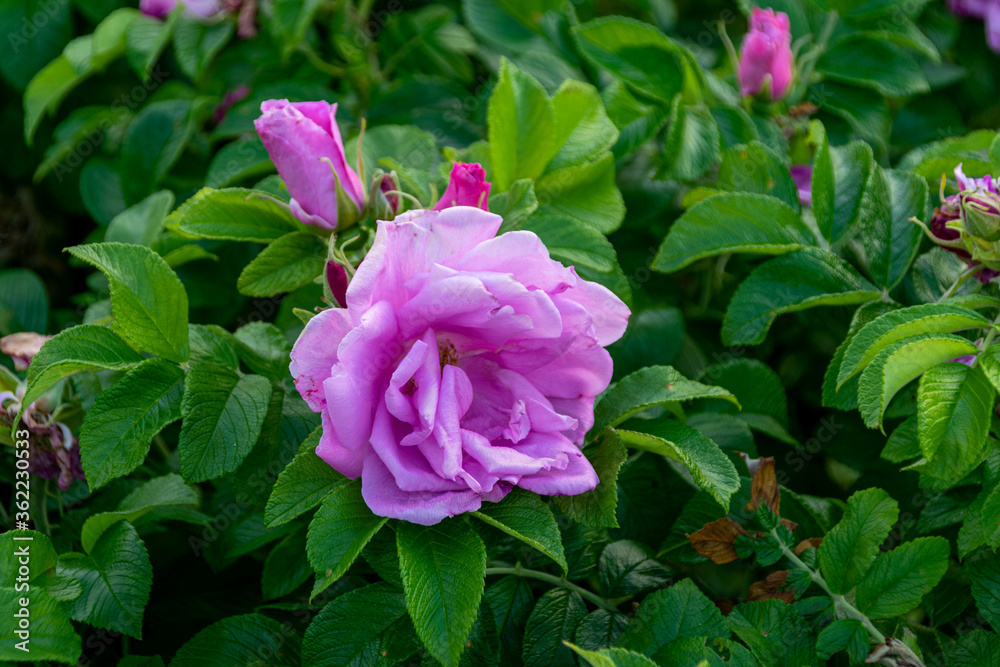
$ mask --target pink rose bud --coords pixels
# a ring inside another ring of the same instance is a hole
[[[346,294],[348,286],[348,277],[344,266],[332,260],[327,260],[325,275],[330,292],[340,307],[342,308],[346,307]]]
[[[365,193],[360,179],[346,162],[342,140],[335,118],[337,107],[324,101],[291,103],[286,100],[268,100],[261,104],[262,115],[254,123],[263,143],[292,197],[290,204],[293,213],[301,222],[332,230],[344,228],[356,222],[365,206]]]
[[[783,97],[792,82],[793,75],[790,26],[787,14],[769,9],[754,8],[749,23],[749,31],[744,38],[740,52],[739,77],[741,91],[744,96],[757,95],[770,81],[770,95],[772,100],[777,100]]]
[[[377,220],[392,220],[399,212],[401,204],[401,199],[398,193],[399,188],[398,179],[395,172],[385,173],[380,169],[376,169],[373,176],[370,198],[372,202],[372,211]]]
[[[8,335],[0,339],[0,352],[8,355],[12,358],[16,370],[23,371],[27,369],[30,364],[31,360],[51,337],[31,332],[22,332]]]
[[[210,18],[223,11],[223,4],[218,0],[140,0],[139,8],[142,13],[155,18],[163,18],[170,14],[178,4],[183,4],[187,13],[202,18]]]
[[[805,207],[812,207],[811,182],[813,167],[807,164],[798,164],[791,167],[790,172],[797,189],[798,197],[801,205]]]
[[[488,212],[488,201],[491,183],[485,180],[485,171],[479,163],[465,163],[457,162],[453,165],[447,189],[432,210],[438,211],[455,206],[472,206]]]

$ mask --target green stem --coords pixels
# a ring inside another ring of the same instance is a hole
[[[868,617],[846,600],[845,596],[833,593],[821,575],[813,570],[790,549],[777,534],[776,529],[771,529],[770,534],[779,545],[784,556],[797,567],[807,572],[815,583],[834,600],[835,606],[845,613],[848,617],[859,621],[877,643],[882,644],[886,642],[885,636],[876,628]]]
[[[838,15],[836,11],[832,10],[827,13],[825,22],[815,46],[799,60],[801,69],[798,74],[794,100],[800,99],[808,86],[813,75],[816,63],[825,51],[837,23]]]
[[[494,575],[511,575],[540,580],[566,589],[574,592],[601,608],[611,612],[617,612],[616,607],[603,598],[562,578],[539,571],[523,568],[519,564],[514,567],[501,567],[487,568],[485,573],[487,576]]]
[[[994,341],[998,332],[998,324],[1000,324],[1000,313],[996,316],[985,339],[980,349],[984,351],[988,349]],[[979,356],[977,356],[972,365],[974,365],[978,362]]]
[[[952,296],[967,279],[972,276],[982,268],[979,264],[968,268],[960,274],[952,285],[942,295],[938,300],[938,302],[942,301]]]

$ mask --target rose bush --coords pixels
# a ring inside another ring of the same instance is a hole
[[[0,132],[7,157],[0,164],[0,535],[0,663],[128,667],[622,667],[882,665],[900,667],[990,667],[1000,653],[1000,448],[1000,276],[1000,55],[995,54],[996,2],[780,0],[772,3],[441,0],[434,2],[11,0],[0,4]]]

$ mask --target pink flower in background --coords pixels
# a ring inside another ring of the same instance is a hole
[[[10,356],[17,371],[23,371],[27,369],[33,357],[38,353],[45,342],[52,337],[32,332],[19,332],[0,338],[0,352]]]
[[[145,14],[157,18],[163,18],[170,14],[178,4],[183,4],[188,13],[203,18],[211,18],[224,10],[223,3],[219,0],[140,0],[139,9]]]
[[[315,453],[348,478],[361,477],[364,500],[376,514],[427,525],[502,499],[514,485],[542,494],[578,494],[594,488],[599,479],[579,447],[593,422],[593,399],[609,385],[613,360],[604,348],[622,336],[629,316],[628,308],[605,287],[579,278],[574,270],[552,260],[540,239],[533,232],[517,231],[495,236],[503,219],[479,209],[459,205],[439,212],[418,210],[404,213],[391,222],[379,222],[375,243],[346,290],[347,309],[328,309],[311,319],[292,350],[290,370],[298,390],[313,410],[322,413],[323,435]]]
[[[777,100],[784,96],[792,82],[793,72],[790,24],[787,14],[769,9],[754,8],[749,21],[749,31],[742,42],[738,75],[742,94],[746,96],[755,95],[763,90],[769,80],[771,100]]]
[[[342,139],[335,118],[337,107],[324,101],[291,103],[287,100],[271,100],[261,103],[262,116],[255,121],[255,126],[267,151],[292,197],[290,204],[293,213],[300,221],[326,229],[336,229],[353,223],[365,205],[365,191],[358,176],[346,161]],[[338,203],[338,183],[346,198]],[[353,211],[339,210],[341,204],[356,207]]]
[[[984,21],[987,43],[991,50],[1000,53],[1000,0],[949,0],[948,5],[952,12],[959,16],[979,19]]]
[[[452,168],[449,182],[445,191],[433,210],[438,211],[454,206],[473,206],[488,212],[488,201],[491,183],[485,180],[485,171],[479,163],[466,163],[456,162]]]
[[[812,207],[811,181],[813,170],[812,165],[804,164],[800,164],[791,166],[790,172],[797,189],[798,197],[801,205],[805,207]]]

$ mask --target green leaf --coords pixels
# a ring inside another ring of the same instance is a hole
[[[144,15],[131,22],[126,33],[127,49],[127,55],[129,63],[138,76],[145,82],[150,82],[152,69],[173,37],[174,28],[184,12],[177,10],[176,6],[163,21]]]
[[[878,354],[888,347],[906,338],[927,333],[948,333],[989,326],[989,321],[981,315],[967,308],[944,304],[923,304],[885,313],[864,326],[852,337],[845,350],[837,377],[837,389],[841,387],[851,378],[865,369]]]
[[[184,286],[162,258],[149,249],[141,246],[116,243],[79,245],[68,249],[73,256],[94,266],[104,273],[110,285],[114,329],[138,348],[172,361],[183,362],[188,359],[188,301]]]
[[[663,586],[669,581],[671,573],[667,568],[653,558],[652,551],[644,545],[631,540],[619,540],[607,545],[602,552],[598,566],[598,576],[603,596],[608,599],[615,599]]]
[[[222,664],[231,667],[300,667],[300,641],[297,634],[282,623],[259,614],[247,614],[222,619],[202,630],[182,646],[170,663],[171,667],[217,667]]]
[[[774,319],[779,315],[824,305],[850,305],[868,302],[881,297],[881,292],[862,277],[848,264],[828,251],[812,248],[807,248],[795,253],[771,260],[754,270],[736,291],[726,313],[722,333],[724,343],[728,345],[756,345],[763,342]]]
[[[883,96],[871,90],[829,81],[825,81],[809,88],[808,100],[815,103],[825,110],[845,120],[856,133],[881,150],[886,150],[886,138],[889,137],[891,118],[888,102]],[[862,184],[868,179],[866,174]]]
[[[957,481],[981,462],[986,444],[996,392],[980,369],[960,363],[944,363],[928,370],[921,378],[917,398],[918,431],[920,447],[928,463],[920,468],[923,473],[944,480]]]
[[[129,25],[140,14],[135,8],[120,8],[108,14],[91,35],[78,37],[67,44],[61,55],[47,65],[32,78],[24,92],[24,131],[27,144],[32,145],[34,135],[44,115],[55,111],[63,99],[78,85],[89,76],[104,69],[109,63],[124,54],[126,49],[126,32]]]
[[[182,71],[191,79],[197,81],[201,78],[212,61],[230,39],[235,31],[235,21],[226,20],[208,24],[197,16],[184,16],[179,20],[175,29],[174,44],[174,53]]]
[[[589,664],[593,667],[656,667],[657,663],[640,654],[617,648],[602,649],[598,651],[587,650],[568,642],[563,642],[568,646]]]
[[[777,373],[764,363],[753,359],[735,359],[709,367],[705,372],[705,378],[710,380],[713,384],[731,392],[741,406],[737,416],[751,428],[794,446],[798,443],[788,432],[788,403],[784,387]],[[736,413],[734,407],[726,403],[715,401],[705,405],[705,411]]]
[[[614,145],[618,138],[618,130],[608,117],[598,91],[593,86],[568,78],[554,94],[552,101],[554,112],[554,128],[555,134],[553,142],[555,154],[547,166],[547,171],[553,171],[568,166],[587,163],[599,158]]]
[[[563,637],[571,637],[579,624],[587,614],[586,607],[581,597],[575,592],[560,588],[553,588],[545,593],[537,602],[528,620],[524,637],[522,657],[527,665],[550,665],[554,667],[572,667],[576,664],[571,650],[561,641]]]
[[[153,573],[145,546],[130,522],[120,521],[102,534],[87,555],[77,553],[65,554],[60,557],[60,573],[81,581],[83,591],[79,597],[67,604],[70,615],[74,620],[98,627],[123,633],[141,639],[144,610],[150,594]]]
[[[87,481],[91,489],[97,489],[113,479],[126,475],[141,465],[149,450],[151,440],[167,425],[180,418],[184,373],[177,365],[158,359],[147,359],[132,369],[110,388],[99,395],[85,417],[79,433],[80,454]]]
[[[313,575],[313,570],[307,559],[307,534],[304,528],[286,536],[271,550],[265,561],[261,578],[261,592],[264,600],[273,600],[293,593]]]
[[[234,471],[250,452],[257,440],[267,412],[271,394],[270,382],[258,375],[241,376],[233,369],[209,362],[192,364],[185,381],[181,410],[184,419],[178,441],[182,474],[186,480],[194,482],[213,479]]]
[[[667,120],[669,109],[663,106],[646,104],[635,98],[622,81],[616,80],[602,90],[602,97],[607,113],[619,131],[619,138],[613,148],[615,158],[620,159],[635,152],[640,146],[654,137]]]
[[[219,189],[248,179],[259,178],[274,173],[275,167],[258,135],[248,138],[235,141],[224,146],[214,155],[205,178],[206,187]]]
[[[327,252],[324,243],[312,232],[292,232],[276,240],[263,250],[240,274],[237,284],[240,293],[250,296],[265,297],[293,291],[310,283],[322,274]]]
[[[231,334],[220,328],[211,329],[224,338],[232,341],[240,358],[252,371],[266,376],[279,383],[287,378],[291,346],[283,333],[273,324],[262,322],[250,322]]]
[[[563,513],[579,523],[591,527],[618,527],[616,512],[618,502],[617,481],[620,468],[627,457],[627,451],[616,432],[606,431],[597,445],[588,448],[583,451],[600,479],[596,489],[573,496],[555,496],[554,501]]]
[[[602,609],[597,609],[588,615],[578,626],[572,639],[582,648],[595,650],[602,647],[615,644],[631,620],[623,614]]]
[[[570,166],[546,173],[535,181],[535,191],[540,204],[533,217],[553,217],[559,219],[569,218],[589,226],[604,234],[614,231],[621,225],[625,215],[624,201],[615,181],[614,159],[611,153],[606,153],[599,159],[590,163]]]
[[[0,332],[4,335],[17,332],[26,331],[45,333],[47,328],[49,309],[49,302],[45,287],[40,278],[33,272],[27,269],[10,269],[0,271]]]
[[[707,492],[728,512],[730,497],[740,489],[740,478],[731,461],[717,444],[690,426],[669,418],[661,418],[653,420],[634,420],[628,424],[635,430],[616,429],[624,444],[628,447],[661,455],[677,461],[685,465],[698,485]]]
[[[400,590],[386,583],[377,583],[353,590],[337,597],[323,608],[310,624],[305,634],[302,653],[303,663],[315,667],[390,667],[408,659],[421,647],[408,614],[404,595]]]
[[[965,561],[965,572],[971,582],[971,592],[979,612],[991,626],[996,626],[1000,621],[1000,563],[991,552],[984,551]]]
[[[451,518],[432,526],[423,526],[402,522],[397,525],[397,540],[407,608],[418,635],[431,655],[447,667],[457,667],[469,633],[472,628],[483,593],[486,564],[486,552],[482,541],[472,528],[460,518]]]
[[[504,219],[499,233],[519,229],[538,208],[538,201],[535,193],[533,179],[519,179],[513,183],[509,189],[502,193],[494,193],[489,196],[489,210],[499,215]]]
[[[747,253],[778,255],[802,249],[810,244],[810,233],[795,210],[775,197],[749,193],[725,193],[713,196],[693,206],[674,222],[655,259],[652,268],[667,273],[676,271],[706,257],[730,253]]]
[[[899,514],[897,503],[884,490],[871,488],[853,494],[848,500],[844,515],[840,522],[829,531],[820,544],[818,556],[821,572],[831,591],[836,594],[844,594],[856,587],[875,559],[881,544],[888,535]]]
[[[690,579],[685,579],[668,588],[654,592],[642,601],[631,624],[627,627],[619,642],[620,646],[652,657],[669,643],[681,637],[699,637],[720,638],[729,637],[730,633],[726,621],[717,607],[698,588]]]
[[[0,44],[0,73],[18,92],[23,91],[34,75],[51,61],[59,56],[63,48],[73,35],[72,12],[69,3],[47,4],[40,0],[19,1],[0,4],[0,33],[6,36]],[[35,25],[36,20],[43,25],[42,29]]]
[[[193,105],[191,101],[174,99],[149,104],[140,111],[129,126],[122,143],[121,156],[122,184],[126,202],[136,203],[152,193],[177,162],[193,135],[195,130]]]
[[[580,49],[585,57],[599,67],[603,68],[638,91],[665,103],[670,103],[685,87],[686,55],[682,47],[651,25],[623,17],[609,17],[596,20],[574,27],[573,31]],[[652,68],[649,63],[657,63]]]
[[[538,495],[515,488],[499,503],[485,503],[479,511],[473,512],[474,516],[538,550],[555,561],[562,568],[564,573],[568,573],[561,537],[555,518],[550,508]]]
[[[307,552],[309,560],[318,578],[315,594],[345,574],[365,546],[387,521],[387,518],[374,515],[365,502],[361,490],[361,480],[357,479],[333,488],[326,497],[310,523],[307,540]]]
[[[57,553],[49,537],[38,531],[14,529],[0,534],[0,557],[12,565],[4,573],[0,573],[0,586],[7,588],[16,588],[19,583],[35,581],[39,576],[55,567],[57,563]],[[22,556],[17,553],[26,547],[30,553],[27,564],[29,570],[26,579],[16,566]]]
[[[814,638],[810,627],[794,606],[776,599],[740,603],[726,618],[734,632],[747,646],[759,664],[780,667],[796,667],[813,664],[815,652]]]
[[[29,405],[41,396],[57,382],[67,376],[80,371],[97,369],[126,370],[144,359],[112,331],[106,327],[84,324],[64,330],[46,342],[32,360],[27,373],[27,389],[22,404]]]
[[[60,180],[78,166],[82,160],[82,153],[88,150],[101,134],[113,134],[121,131],[122,127],[131,120],[131,113],[127,108],[98,106],[94,105],[81,107],[72,111],[53,131],[50,145],[46,148],[44,158],[34,172],[33,181],[37,183],[50,173],[55,172],[56,179]],[[65,159],[67,164],[62,164]]]
[[[923,334],[896,342],[882,350],[863,371],[858,386],[859,409],[868,428],[881,427],[883,415],[893,397],[902,388],[930,368],[960,356],[978,353],[978,349],[972,342],[958,336],[947,334]]]
[[[913,173],[884,169],[875,164],[861,204],[860,216],[863,242],[870,276],[876,284],[888,290],[893,288],[903,277],[916,256],[923,234],[919,226],[910,221],[914,218],[923,219],[928,208],[928,191],[926,181]]]
[[[982,629],[976,629],[959,638],[947,651],[947,667],[997,667],[1000,663],[996,656],[1000,656],[1000,637],[994,632]]]
[[[665,140],[663,173],[673,180],[692,181],[703,175],[719,156],[720,148],[719,129],[712,115],[706,110],[687,106],[682,103],[682,95],[677,95],[672,105],[669,129]]]
[[[81,542],[85,550],[90,553],[101,536],[112,526],[121,521],[133,522],[137,519],[160,507],[194,505],[198,503],[199,497],[190,487],[186,486],[180,476],[172,473],[146,482],[127,495],[118,505],[115,511],[92,514],[84,523],[81,536]]]
[[[880,554],[856,588],[856,607],[871,619],[881,619],[906,614],[920,604],[922,598],[935,587],[947,570],[950,547],[948,541],[941,537],[923,537],[904,544],[891,551]]]
[[[267,243],[274,241],[290,232],[301,231],[301,226],[295,221],[287,207],[267,197],[259,196],[252,190],[237,188],[217,190],[203,188],[171,214],[165,222],[166,226],[192,236],[212,239]]]
[[[920,67],[913,58],[900,49],[884,42],[857,36],[850,36],[839,40],[828,47],[818,61],[816,71],[827,78],[872,89],[887,97],[903,97],[925,92],[931,89]]]
[[[851,663],[863,663],[869,654],[870,641],[868,632],[859,620],[849,618],[837,619],[821,631],[817,639],[816,649],[818,657],[825,660],[830,658],[834,653],[847,650]]]
[[[598,433],[607,427],[614,427],[636,414],[656,405],[661,405],[674,410],[678,403],[695,399],[710,398],[727,400],[739,407],[737,399],[725,389],[702,384],[685,378],[682,374],[670,366],[651,366],[630,374],[613,385],[600,396],[595,405],[595,422],[591,432]]]
[[[538,179],[554,154],[555,114],[552,102],[541,85],[534,78],[520,70],[506,59],[502,59],[498,82],[490,97],[488,112],[488,131],[491,154],[492,182],[498,191],[506,191],[517,179],[526,178]]]
[[[332,491],[338,487],[346,484],[349,480],[316,455],[315,450],[322,436],[322,427],[316,429],[302,445],[295,457],[280,474],[268,500],[265,510],[266,525],[271,528],[284,524],[316,506]]]
[[[76,665],[82,653],[82,642],[75,630],[63,605],[41,589],[31,589],[30,596],[25,592],[16,590],[12,587],[2,587],[0,591],[0,611],[8,621],[0,632],[0,661],[22,663],[27,659],[33,661],[51,661]],[[24,608],[19,601],[27,596],[30,601],[28,608],[30,615],[30,642],[15,633],[18,629],[15,614]],[[16,647],[22,641],[25,651]]]
[[[796,211],[800,211],[800,204],[797,188],[789,170],[778,154],[760,142],[755,141],[747,145],[738,145],[723,151],[718,177],[717,186],[723,190],[736,193],[741,192],[761,194],[778,198]]]
[[[105,242],[116,242],[140,245],[150,247],[161,231],[163,221],[173,207],[175,198],[172,192],[168,190],[163,190],[150,195],[137,204],[114,217],[109,224],[104,237]]]

